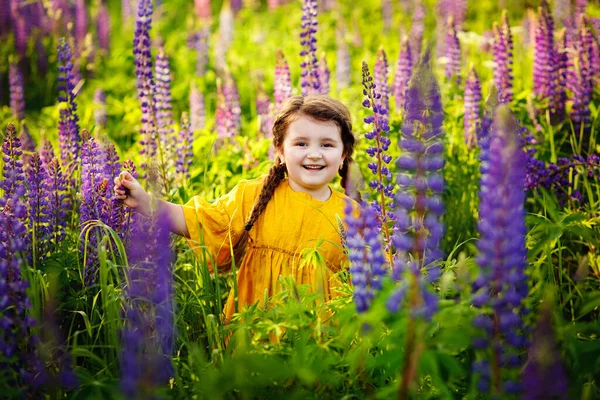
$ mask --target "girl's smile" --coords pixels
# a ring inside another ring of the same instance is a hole
[[[302,115],[290,124],[280,152],[282,153],[282,160],[286,165],[290,187],[294,190],[308,193],[317,200],[325,201],[330,197],[330,190],[328,185],[335,177],[344,160],[343,147],[340,130],[336,123],[331,121],[323,122]]]

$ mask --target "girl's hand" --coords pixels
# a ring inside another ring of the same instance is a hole
[[[127,171],[122,171],[118,176],[114,178],[114,188],[113,188],[115,197],[123,202],[126,206],[137,210],[146,216],[150,209],[150,195],[145,191],[137,180]]]

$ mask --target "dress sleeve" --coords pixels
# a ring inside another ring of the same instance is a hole
[[[199,196],[195,196],[182,206],[188,231],[190,236],[186,238],[188,243],[200,260],[206,260],[212,273],[215,265],[220,272],[225,272],[231,268],[231,247],[236,244],[243,231],[245,210],[244,203],[245,185],[243,181],[227,194],[210,203]]]

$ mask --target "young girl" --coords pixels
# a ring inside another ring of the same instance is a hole
[[[355,142],[349,110],[341,103],[326,96],[297,97],[289,99],[283,106],[273,125],[274,143],[277,154],[274,164],[267,175],[253,180],[242,180],[231,192],[210,203],[196,196],[183,206],[159,200],[157,205],[169,211],[173,218],[172,231],[185,237],[196,253],[201,256],[206,249],[215,257],[211,266],[223,271],[230,269],[232,252],[238,269],[237,280],[239,309],[263,300],[266,292],[269,296],[280,291],[279,275],[293,276],[298,284],[315,284],[323,278],[313,266],[301,266],[303,248],[318,248],[327,266],[323,288],[326,301],[337,294],[333,289],[336,285],[330,277],[345,265],[346,257],[343,251],[337,216],[343,220],[347,196],[332,189],[329,184],[339,172],[344,185]],[[116,197],[124,201],[126,205],[148,215],[152,198],[129,173],[124,173],[114,179]],[[226,322],[230,320],[235,310],[233,289],[224,308]],[[122,184],[128,190],[128,194],[119,188]]]

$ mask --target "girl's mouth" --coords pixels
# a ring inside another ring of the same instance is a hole
[[[321,170],[325,168],[325,166],[319,166],[303,165],[303,169],[304,168],[308,170],[315,171]]]

